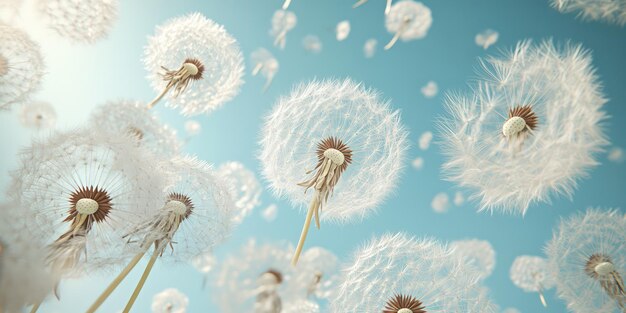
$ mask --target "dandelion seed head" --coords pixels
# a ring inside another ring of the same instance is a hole
[[[384,311],[390,300],[399,295],[410,304],[420,302],[417,307],[404,307],[416,312],[424,311],[429,312],[495,312],[494,305],[480,293],[482,286],[478,279],[478,275],[471,266],[465,264],[452,250],[432,240],[426,239],[418,240],[403,234],[388,234],[375,238],[354,253],[349,263],[342,269],[335,296],[331,298],[331,312],[363,312]],[[391,309],[383,312],[396,312]]]
[[[551,6],[562,13],[571,13],[575,12],[580,19],[588,21],[601,21],[612,24],[623,26],[626,24],[626,3],[619,0],[550,0]]]
[[[518,287],[527,292],[538,292],[542,289],[545,290],[553,288],[555,284],[553,273],[550,270],[547,259],[541,257],[525,255],[523,255],[515,258],[515,259],[510,269],[510,277],[513,283]]]
[[[557,291],[558,296],[566,302],[569,310],[576,313],[588,312],[609,313],[621,312],[626,304],[626,296],[620,286],[624,286],[623,281],[626,271],[626,220],[620,210],[589,209],[585,212],[581,212],[563,220],[555,231],[552,240],[547,244],[546,249],[550,270],[554,271]]]
[[[289,31],[296,27],[297,22],[297,18],[294,12],[283,10],[276,10],[272,18],[271,23],[270,35],[274,40],[274,45],[279,47],[280,49],[284,49],[286,44],[286,37]]]
[[[37,130],[52,129],[56,126],[57,114],[53,106],[47,102],[41,101],[30,102],[22,104],[20,114],[20,122],[25,127]]]
[[[39,0],[37,4],[40,13],[49,28],[53,30],[59,35],[63,37],[79,43],[93,43],[107,37],[113,27],[113,23],[117,20],[118,10],[119,4],[117,0],[85,0],[81,1],[67,0]]]
[[[558,47],[549,41],[534,45],[529,41],[521,41],[513,51],[500,57],[490,57],[482,61],[479,82],[468,96],[449,94],[445,101],[448,114],[440,123],[442,149],[447,158],[442,170],[448,179],[472,190],[471,198],[480,200],[480,210],[499,211],[524,214],[532,203],[549,202],[554,195],[572,196],[579,180],[587,176],[588,172],[597,165],[596,155],[603,150],[608,141],[601,123],[607,118],[601,107],[606,102],[591,62],[591,56],[579,45],[568,44]]]
[[[331,152],[338,158],[331,162],[341,173],[341,177],[333,176],[334,190],[328,197],[321,216],[323,220],[346,221],[363,218],[374,210],[394,188],[403,165],[407,143],[407,133],[400,123],[398,111],[392,111],[387,103],[382,101],[378,94],[349,80],[341,81],[315,81],[297,86],[291,95],[281,98],[267,117],[262,132],[260,159],[263,165],[263,174],[277,195],[286,197],[299,207],[308,206],[311,201],[311,194],[306,194],[304,186],[311,186],[309,182],[301,183],[307,176],[307,171],[318,170],[330,154],[324,155],[329,148],[340,151],[345,161],[341,163],[339,154]]]
[[[343,20],[345,21],[342,21],[337,24],[335,32],[336,32],[336,39],[339,41],[344,41],[349,36],[351,28],[350,23],[348,20]]]
[[[465,263],[474,267],[479,273],[480,279],[484,279],[488,277],[492,274],[495,267],[496,259],[496,253],[491,243],[485,240],[473,239],[464,240],[454,241],[450,243],[450,246],[458,256],[465,260]]]
[[[422,150],[428,150],[430,146],[430,144],[433,138],[433,133],[429,131],[425,131],[427,132],[422,133],[420,137],[418,142],[419,144],[419,148]]]
[[[431,10],[422,3],[410,0],[402,0],[394,3],[391,7],[389,14],[385,15],[385,25],[388,32],[394,34],[401,32],[400,39],[404,41],[407,41],[424,38],[426,35],[432,24],[432,19]]]
[[[376,39],[370,38],[364,44],[363,50],[365,58],[373,58],[376,52],[376,47],[377,49],[378,42]]]
[[[625,158],[623,149],[618,147],[613,147],[609,152],[608,157],[609,161],[616,163],[620,163],[623,162]]]
[[[323,46],[321,41],[318,36],[314,35],[306,35],[302,40],[302,45],[306,51],[316,54],[321,52]]]
[[[490,29],[486,29],[475,36],[475,43],[479,46],[484,48],[482,49],[487,49],[492,45],[496,43],[499,37],[499,33],[496,31]]]
[[[271,81],[278,71],[279,69],[279,63],[275,57],[266,49],[262,48],[258,48],[251,53],[250,57],[252,65],[254,75],[254,70],[255,72],[260,65],[259,73],[268,80]]]
[[[444,192],[440,192],[434,196],[431,202],[431,206],[434,212],[437,213],[447,213],[450,206],[449,201],[449,196]]]
[[[44,71],[44,65],[39,46],[25,33],[10,26],[0,23],[0,110],[10,108],[11,104],[22,102],[27,99],[30,94],[39,88]]]
[[[421,88],[421,91],[425,98],[432,98],[436,96],[438,93],[438,87],[437,83],[433,81],[429,81],[426,85]]]
[[[183,115],[189,116],[212,112],[236,96],[243,82],[242,78],[244,72],[243,57],[235,39],[220,25],[198,13],[194,13],[171,19],[162,25],[157,27],[155,34],[148,39],[148,44],[144,51],[144,65],[149,74],[148,77],[155,91],[160,93],[168,86],[168,80],[164,80],[163,69],[178,69],[182,67],[188,72],[193,74],[196,69],[195,75],[191,75],[191,80],[185,83],[178,92],[170,92],[166,95],[168,106],[179,109]]]
[[[223,164],[218,168],[217,172],[229,185],[231,194],[234,198],[237,211],[233,217],[233,223],[240,223],[252,212],[254,208],[260,205],[260,198],[262,190],[261,184],[257,179],[255,174],[240,163],[231,161]]]
[[[157,294],[153,298],[151,308],[153,313],[183,313],[187,312],[187,308],[189,303],[189,298],[185,294],[174,288],[169,288]]]

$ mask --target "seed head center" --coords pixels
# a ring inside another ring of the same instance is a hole
[[[594,267],[594,271],[600,276],[606,276],[610,274],[615,271],[615,266],[610,262],[601,262]]]
[[[407,308],[403,308],[397,311],[399,312],[396,313],[413,313],[413,311]]]
[[[335,165],[340,166],[345,162],[345,157],[343,153],[336,149],[332,148],[331,148],[324,151],[324,157],[325,157],[331,160]]]
[[[175,200],[171,200],[166,203],[165,208],[166,210],[175,214],[181,216],[185,215],[187,212],[187,207],[183,202]]]
[[[86,215],[90,215],[93,214],[98,211],[99,207],[99,206],[98,202],[90,198],[82,198],[77,201],[75,207],[76,207],[76,211],[80,214]]]
[[[505,137],[510,138],[518,134],[523,131],[526,127],[526,122],[522,117],[516,116],[514,116],[510,118],[503,124],[502,128],[502,132]]]
[[[194,64],[189,62],[187,62],[183,64],[184,71],[185,70],[188,74],[189,76],[193,76],[197,75],[199,71],[198,67]]]

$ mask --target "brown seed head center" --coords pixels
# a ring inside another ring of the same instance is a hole
[[[403,313],[408,310],[413,313],[428,313],[425,311],[425,307],[421,301],[414,297],[409,295],[396,294],[392,298],[388,300],[382,312],[385,313]]]
[[[199,60],[195,58],[187,58],[184,62],[183,64],[193,64],[197,69],[197,73],[194,73],[196,74],[190,76],[190,79],[195,80],[199,80],[203,78],[203,75],[205,68],[202,62]]]
[[[316,152],[318,160],[317,164],[316,169],[321,167],[326,157],[325,152],[330,149],[333,149],[338,151],[343,155],[344,161],[340,166],[340,173],[343,172],[352,161],[352,150],[344,143],[339,139],[335,137],[329,137],[318,143]]]
[[[194,205],[190,197],[187,196],[181,193],[180,193],[173,192],[168,195],[166,202],[166,206],[170,201],[177,201],[183,204],[184,204],[186,210],[184,214],[180,215],[182,216],[181,221],[184,220],[191,215],[194,209]]]
[[[89,230],[94,222],[101,222],[106,219],[112,208],[111,198],[106,190],[96,186],[91,186],[89,187],[79,187],[78,189],[71,193],[69,200],[70,205],[69,214],[64,220],[66,222],[75,220],[79,213],[76,207],[78,203],[81,199],[90,199],[98,203],[98,209],[92,214],[90,216],[81,227],[85,230]]]
[[[508,117],[509,119],[513,117],[518,117],[522,118],[525,122],[527,127],[531,130],[535,130],[538,124],[538,119],[537,115],[533,111],[531,105],[527,105],[519,106],[519,105],[510,109]],[[525,131],[526,129],[521,130]]]
[[[281,284],[283,280],[283,276],[281,272],[278,271],[273,269],[270,269],[261,275],[268,274],[269,274],[273,276],[278,284]]]

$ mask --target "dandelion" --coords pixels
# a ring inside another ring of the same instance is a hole
[[[320,53],[322,49],[322,43],[318,36],[312,35],[308,35],[303,38],[302,43],[303,46],[306,51],[316,54]]]
[[[275,220],[277,215],[278,210],[276,204],[271,204],[262,211],[262,216],[267,222],[271,222]]]
[[[316,227],[320,227],[320,219],[345,222],[362,219],[374,210],[394,188],[404,163],[407,133],[400,123],[400,113],[390,109],[388,103],[382,101],[377,93],[349,80],[339,81],[315,81],[296,87],[290,96],[281,98],[266,119],[262,134],[260,159],[263,165],[263,172],[277,195],[288,197],[294,205],[301,207],[310,204],[293,262],[297,263],[312,219],[315,214]],[[312,188],[312,195],[305,192]],[[319,212],[326,208],[323,215]]]
[[[0,23],[0,110],[10,108],[11,105],[25,100],[30,94],[40,86],[41,80],[44,70],[43,59],[41,55],[39,46],[25,33],[20,30],[14,28]]]
[[[125,313],[129,312],[147,279],[157,258],[176,260],[191,260],[195,257],[211,249],[216,245],[224,240],[229,233],[234,204],[228,190],[227,184],[212,169],[208,164],[191,157],[176,157],[156,171],[172,175],[174,182],[166,189],[164,194],[155,198],[161,202],[157,211],[144,217],[141,221],[135,224],[125,236],[128,243],[137,253],[131,261],[94,303],[87,312],[94,312],[127,275],[148,251],[152,246],[154,250],[144,272],[124,310]],[[171,253],[166,253],[169,247]]]
[[[178,290],[174,288],[168,288],[154,296],[153,299],[151,308],[153,313],[186,313],[189,301],[188,297],[184,294]]]
[[[29,128],[37,130],[52,129],[56,126],[57,116],[56,111],[52,105],[47,102],[39,101],[28,103],[22,104],[20,115],[20,121],[23,126]]]
[[[245,217],[249,215],[256,206],[260,205],[260,199],[262,188],[254,173],[248,169],[242,164],[238,162],[226,162],[217,169],[217,174],[225,180],[230,188],[230,193],[233,197],[233,198],[237,212],[233,215],[233,222],[237,224],[241,223]]]
[[[418,240],[400,233],[396,234],[386,234],[372,240],[356,252],[347,266],[342,269],[336,295],[331,300],[331,312],[353,313],[362,312],[407,313],[455,312],[482,313],[495,312],[494,306],[481,292],[482,287],[472,267],[465,264],[448,248],[433,240],[426,239]]]
[[[347,19],[343,21],[339,22],[336,27],[336,37],[337,41],[344,41],[349,36],[351,28],[350,23]]]
[[[283,245],[259,245],[253,240],[249,240],[239,253],[229,256],[220,264],[215,281],[215,291],[216,300],[222,312],[227,313],[244,312],[267,313],[279,313],[283,307],[284,294],[291,282],[295,269],[289,265],[289,255],[290,247]]]
[[[392,4],[392,0],[386,0],[385,13],[385,15],[389,14],[391,10]],[[353,6],[353,8],[357,8],[369,1],[367,0],[358,0]]]
[[[331,252],[320,247],[312,247],[304,252],[302,256],[292,280],[294,287],[289,290],[294,298],[298,298],[305,297],[311,299],[328,299],[333,293],[333,289],[338,276],[339,268],[338,257]]]
[[[208,274],[214,269],[217,264],[217,261],[212,251],[207,251],[193,258],[191,263],[197,271],[204,274],[204,277],[202,285],[204,289],[204,287],[208,278]]]
[[[418,143],[421,150],[428,150],[430,146],[430,144],[433,138],[433,136],[432,132],[428,131],[427,131],[423,133],[422,134],[419,139]]]
[[[626,25],[626,3],[621,0],[550,0],[551,6],[562,13],[569,13],[576,12],[579,18],[584,20],[601,21],[622,26]]]
[[[253,65],[252,75],[255,76],[260,73],[266,80],[263,90],[265,91],[270,85],[279,68],[279,63],[269,51],[263,48],[259,48],[251,53],[251,61]]]
[[[440,122],[443,150],[448,159],[442,168],[449,179],[474,190],[472,197],[480,199],[482,209],[524,213],[532,202],[549,202],[551,194],[572,195],[579,179],[586,176],[590,169],[597,165],[595,155],[602,151],[607,142],[601,123],[607,117],[601,108],[605,101],[588,53],[579,45],[568,45],[558,48],[548,41],[536,46],[528,40],[519,43],[513,52],[500,58],[493,57],[482,62],[484,72],[480,75],[483,80],[469,96],[449,95],[446,100],[448,116]]]
[[[544,307],[548,307],[544,295],[543,291],[553,288],[555,284],[554,278],[549,268],[548,261],[541,257],[525,255],[516,257],[510,269],[510,278],[515,285],[526,292],[537,292]]]
[[[37,306],[53,288],[56,278],[46,270],[45,253],[46,241],[32,233],[28,223],[29,218],[27,209],[14,202],[0,203],[0,211],[3,217],[0,221],[0,291],[0,312],[21,312],[23,307],[31,304]],[[37,227],[50,227],[44,224]]]
[[[373,58],[375,54],[378,42],[376,39],[371,38],[366,41],[363,48],[364,56],[367,58]]]
[[[312,301],[304,299],[299,299],[286,303],[281,313],[320,313],[320,308],[318,304]]]
[[[456,206],[461,206],[465,202],[465,198],[462,192],[456,192],[453,201]]]
[[[394,34],[394,36],[388,44],[383,49],[388,50],[393,47],[398,40],[407,41],[420,39],[425,37],[432,24],[432,19],[431,10],[422,3],[411,0],[403,0],[395,3],[391,8],[385,19],[385,25],[388,32]]]
[[[297,23],[297,17],[293,12],[289,11],[281,10],[277,10],[272,17],[270,34],[274,40],[274,45],[284,50],[286,43],[286,37],[287,33],[295,27]]]
[[[162,156],[173,156],[178,154],[182,145],[178,139],[175,130],[167,125],[162,123],[147,107],[144,102],[124,100],[118,101],[111,101],[97,107],[91,114],[89,121],[90,125],[102,131],[110,132],[112,136],[126,136],[131,138],[141,145]]]
[[[575,313],[589,312],[600,313],[610,313],[626,311],[626,289],[624,279],[626,272],[626,220],[623,213],[617,210],[588,209],[584,214],[580,213],[563,220],[546,247],[550,270],[554,270],[558,296],[566,302],[569,310]]]
[[[479,46],[486,50],[487,49],[492,45],[496,43],[498,39],[499,35],[499,33],[491,29],[487,29],[475,35],[475,43]]]
[[[185,122],[184,127],[185,130],[188,136],[191,137],[196,136],[201,132],[202,128],[201,124],[198,121],[194,120],[189,120]]]
[[[412,165],[414,169],[419,170],[421,170],[423,168],[424,164],[424,159],[421,157],[417,157],[412,161]]]
[[[623,149],[618,147],[614,147],[609,151],[608,156],[608,160],[615,163],[621,163],[623,162],[625,158]]]
[[[183,115],[188,116],[211,112],[230,100],[237,95],[243,82],[242,78],[244,72],[243,57],[235,39],[220,25],[198,13],[193,13],[187,15],[171,19],[156,29],[156,34],[148,39],[148,43],[144,53],[144,63],[153,87],[159,94],[148,106],[152,107],[164,97],[168,95],[168,106],[175,108],[180,108]]]
[[[38,0],[37,4],[40,13],[43,17],[49,28],[55,31],[59,35],[75,42],[84,43],[93,43],[106,37],[110,32],[117,17],[117,13],[119,5],[118,0],[85,0],[81,1],[69,0]]]
[[[494,248],[488,241],[476,239],[470,239],[468,240],[460,240],[451,242],[450,246],[458,256],[465,260],[465,263],[471,265],[478,271],[480,279],[483,280],[491,275],[495,267],[496,255]]]
[[[444,192],[442,192],[435,195],[431,202],[431,206],[434,212],[437,213],[446,213],[448,210],[450,206],[449,201],[449,196]]]
[[[429,81],[426,85],[421,88],[421,93],[427,98],[431,98],[435,97],[438,93],[438,87],[437,83],[433,81]]]

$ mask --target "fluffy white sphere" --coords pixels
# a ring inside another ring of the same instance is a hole
[[[394,3],[391,7],[389,14],[385,15],[385,25],[388,32],[394,34],[401,32],[400,36],[400,40],[407,41],[424,38],[426,35],[432,24],[433,18],[432,20],[431,10],[422,3],[410,0],[402,0]]]
[[[117,13],[119,4],[117,0],[38,0],[38,7],[40,12],[48,26],[55,31],[61,36],[76,42],[85,43],[91,43],[105,38],[110,32],[117,17]]]
[[[174,288],[169,288],[155,295],[154,295],[151,307],[153,313],[183,313],[187,312],[187,308],[189,303],[189,298],[185,294]]]
[[[626,24],[626,1],[620,0],[550,0],[550,5],[562,13],[569,13],[576,12],[578,16],[584,20],[596,20],[618,25],[623,26]]]
[[[34,102],[24,103],[21,108],[20,117],[21,124],[25,127],[37,130],[52,129],[56,126],[57,116],[56,110],[54,108],[50,103],[42,101],[36,101]]]
[[[496,262],[496,253],[491,243],[485,240],[473,239],[465,240],[454,241],[450,243],[450,247],[454,249],[454,252],[468,264],[474,267],[479,273],[481,279],[484,279],[490,276],[493,272]]]
[[[240,163],[231,161],[223,164],[217,169],[217,174],[221,176],[227,183],[235,202],[236,210],[233,216],[233,222],[240,223],[251,213],[254,208],[260,205],[260,198],[262,190],[261,184],[257,179],[255,174]]]

